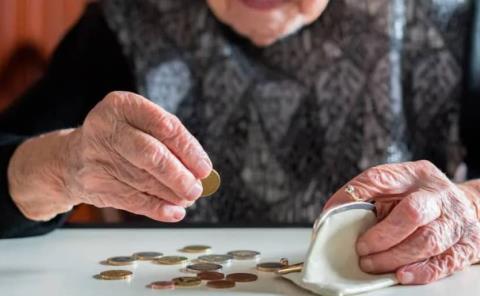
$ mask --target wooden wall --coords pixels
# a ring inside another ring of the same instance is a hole
[[[31,85],[34,81],[40,77],[48,63],[49,57],[63,36],[82,14],[85,6],[90,0],[0,0],[0,112],[6,108],[11,102]],[[87,206],[83,205],[76,208],[70,219],[71,222],[100,222],[105,221],[106,212]],[[115,215],[112,219],[117,219]]]
[[[80,16],[88,0],[0,0],[0,111],[4,109],[12,100],[26,89],[35,80],[40,76],[47,63],[50,55],[64,34]]]

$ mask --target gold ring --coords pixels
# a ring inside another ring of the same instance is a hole
[[[358,195],[355,190],[355,187],[349,184],[349,185],[346,186],[345,191],[353,200],[358,201],[362,201],[362,200]]]

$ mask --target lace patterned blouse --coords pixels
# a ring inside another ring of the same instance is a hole
[[[191,222],[284,223],[304,223],[313,221],[330,195],[339,187],[366,168],[379,164],[427,158],[452,176],[464,157],[459,135],[459,114],[471,13],[471,1],[449,0],[331,0],[327,8],[317,21],[294,34],[266,48],[258,48],[215,19],[203,0],[156,0],[138,1],[104,0],[102,4],[108,24],[117,35],[125,54],[133,67],[135,82],[141,94],[178,116],[203,145],[222,177],[222,187],[214,197],[202,199],[189,209],[187,220]]]

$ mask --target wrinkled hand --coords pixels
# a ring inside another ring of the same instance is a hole
[[[477,216],[475,196],[453,183],[438,169],[428,161],[418,161],[405,163],[382,165],[367,170],[348,183],[362,199],[375,201],[379,222],[360,237],[357,242],[357,252],[360,256],[360,266],[365,272],[374,273],[396,272],[397,279],[403,284],[425,284],[440,279],[479,261],[480,251],[480,224]],[[344,191],[345,185],[328,201],[326,208],[346,202],[351,202],[352,198]]]
[[[55,161],[60,169],[52,169],[50,164],[36,165],[32,162],[21,165],[27,154],[37,153],[37,157],[31,157],[34,162],[42,159],[38,151],[56,141],[51,140],[47,145],[42,138],[32,140],[33,144],[26,143],[20,147],[12,167],[18,167],[30,165],[36,166],[39,173],[24,174],[25,169],[12,169],[12,196],[23,213],[31,219],[45,220],[57,214],[60,209],[35,212],[35,206],[46,208],[44,199],[49,199],[53,194],[62,195],[62,199],[50,200],[50,205],[68,202],[63,208],[80,203],[92,204],[98,207],[112,207],[147,216],[153,219],[166,222],[177,222],[185,217],[185,208],[191,205],[201,194],[203,189],[199,180],[206,177],[212,169],[212,165],[207,155],[201,146],[176,117],[139,95],[125,92],[113,92],[108,95],[90,111],[82,126],[74,130],[64,137],[64,145],[55,145],[63,148],[49,149],[62,156],[62,161]],[[32,184],[20,183],[26,178],[33,180]],[[52,138],[55,134],[43,138]],[[40,171],[49,166],[48,170]],[[30,147],[36,147],[36,152]]]

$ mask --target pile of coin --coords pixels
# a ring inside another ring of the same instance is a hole
[[[231,251],[226,254],[206,254],[211,252],[212,247],[205,245],[189,245],[179,249],[180,252],[192,254],[201,254],[194,261],[185,256],[173,255],[165,255],[161,252],[149,251],[138,252],[128,256],[119,256],[111,257],[101,262],[102,265],[119,266],[130,266],[135,264],[139,261],[148,261],[160,265],[165,265],[170,266],[179,265],[183,267],[180,271],[196,274],[193,276],[187,276],[177,277],[170,280],[156,281],[147,285],[148,288],[155,289],[174,289],[177,287],[195,287],[201,285],[202,281],[205,281],[207,287],[217,289],[223,289],[236,287],[236,283],[245,283],[257,281],[258,277],[256,274],[248,273],[231,273],[226,275],[220,272],[224,266],[228,266],[235,260],[252,260],[256,261],[260,259],[260,252],[249,250],[237,250]],[[256,265],[256,270],[262,272],[275,272],[279,274],[291,272],[298,272],[302,268],[301,264],[289,266],[288,260],[283,259],[278,262],[263,262]],[[213,170],[209,176],[201,181],[203,188],[202,197],[210,196],[216,192],[219,188],[221,183],[220,176],[217,171]],[[126,270],[106,270],[94,276],[94,278],[102,280],[130,280],[134,274],[130,271]]]
[[[251,250],[235,250],[222,254],[205,254],[211,252],[212,248],[206,245],[188,245],[178,250],[182,252],[192,254],[198,254],[198,258],[191,260],[187,256],[175,255],[164,255],[163,253],[150,251],[146,252],[138,252],[128,256],[121,256],[111,257],[101,262],[103,265],[120,266],[127,266],[135,264],[139,261],[149,262],[160,265],[173,266],[181,266],[180,272],[192,273],[192,276],[182,276],[167,280],[154,281],[145,287],[152,289],[160,289],[169,290],[177,288],[195,287],[200,286],[204,281],[206,287],[217,289],[223,289],[235,287],[237,283],[244,283],[253,282],[258,280],[258,275],[246,272],[229,273],[229,274],[222,273],[223,268],[229,266],[235,261],[246,261],[250,260],[256,263],[260,258],[260,252]],[[290,266],[287,259],[283,258],[278,262],[261,262],[255,265],[257,272],[275,272],[279,274],[291,272],[296,272],[302,269],[300,264]],[[93,277],[102,280],[128,280],[132,278],[133,274],[131,271],[123,270],[106,270]]]

